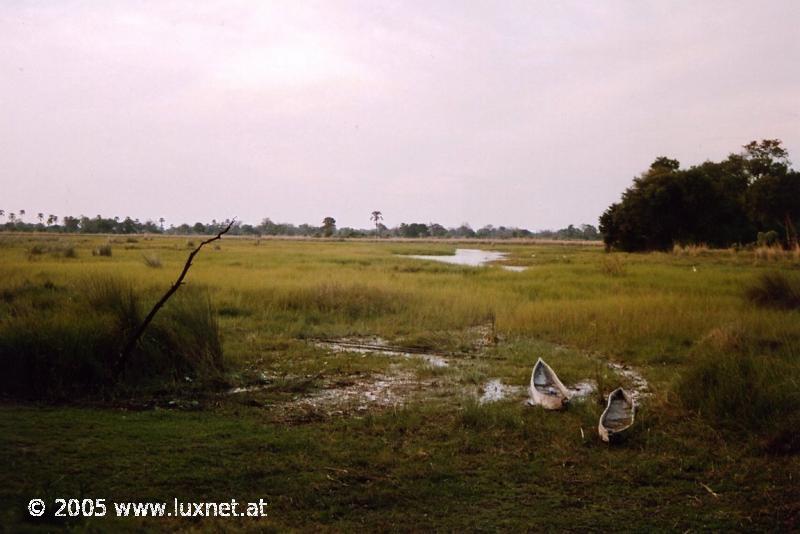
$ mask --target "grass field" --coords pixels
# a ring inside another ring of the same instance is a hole
[[[186,314],[174,303],[163,310],[173,323],[195,316],[204,329],[219,326],[222,361],[211,373],[200,367],[134,388],[71,397],[5,398],[0,405],[0,522],[12,529],[50,530],[63,525],[53,518],[30,519],[25,508],[30,498],[105,498],[111,501],[243,501],[262,497],[269,502],[269,517],[260,519],[97,518],[66,520],[76,529],[296,530],[520,530],[784,530],[800,527],[800,438],[800,311],[747,296],[766,274],[786,277],[791,288],[800,272],[796,256],[696,249],[667,254],[607,254],[593,245],[493,243],[473,247],[508,252],[506,263],[529,267],[521,273],[495,267],[471,268],[399,257],[403,254],[447,254],[469,245],[429,242],[293,241],[226,239],[201,251],[181,291],[203,296],[214,317]],[[30,346],[20,332],[88,321],[78,303],[93,280],[121,279],[149,305],[173,282],[197,238],[9,235],[0,237],[0,345]],[[567,384],[593,380],[600,391],[563,412],[546,412],[523,403],[535,358],[544,357]],[[609,447],[596,437],[601,395],[618,386],[637,387],[636,372],[646,380],[635,427],[621,445]],[[447,366],[432,366],[423,357],[334,351],[318,340],[375,340],[444,358]],[[495,379],[510,387],[508,396],[495,402],[477,401],[488,381]]]

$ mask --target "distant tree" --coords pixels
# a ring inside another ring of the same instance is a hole
[[[587,224],[582,224],[581,227],[582,238],[588,240],[595,240],[601,238],[597,228],[595,226]]]
[[[379,238],[380,236],[380,221],[383,220],[382,214],[381,211],[380,211],[375,210],[371,214],[370,220],[374,222],[376,230],[376,234]]]
[[[80,221],[78,218],[70,216],[65,216],[61,218],[65,231],[70,232],[77,232],[80,227]]]
[[[8,215],[8,219],[11,224],[15,223],[16,219],[16,215],[14,212],[10,212]]]
[[[164,230],[165,217],[160,217],[159,220],[161,231],[163,234]]]
[[[22,209],[20,210],[19,211],[19,221],[22,222],[23,222],[24,215],[26,214],[26,210]]]
[[[49,214],[47,217],[47,225],[50,226],[51,226],[57,222],[58,218],[58,217],[52,214]]]
[[[322,224],[322,232],[325,237],[331,237],[336,230],[336,220],[332,217],[328,216],[323,219]]]
[[[43,224],[44,216],[44,214],[40,212],[40,213],[37,214],[37,218],[38,218],[40,224]]]
[[[429,234],[433,237],[446,237],[448,232],[446,228],[440,224],[436,223],[429,223],[428,228]]]
[[[461,224],[458,228],[451,229],[450,234],[454,237],[474,237],[476,236],[475,232],[467,222]]]
[[[398,229],[400,236],[407,238],[429,237],[429,231],[427,225],[422,223],[410,223],[412,224],[401,223]]]
[[[0,209],[0,217],[4,217],[5,215],[5,211],[2,209]]]

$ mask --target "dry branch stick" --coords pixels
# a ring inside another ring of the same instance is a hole
[[[159,310],[178,289],[183,284],[183,280],[192,264],[193,259],[203,246],[220,239],[226,233],[231,229],[235,221],[235,217],[228,225],[215,236],[201,242],[189,255],[181,273],[175,282],[153,307],[143,321],[129,338],[119,355],[115,369],[115,376],[119,377],[124,370],[130,356],[144,332]]]

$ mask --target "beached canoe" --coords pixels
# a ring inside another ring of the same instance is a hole
[[[633,400],[629,393],[622,388],[618,388],[609,395],[607,406],[600,418],[598,426],[598,431],[601,439],[606,442],[612,442],[619,438],[622,433],[633,425],[635,413],[635,405]]]
[[[568,404],[570,397],[569,391],[562,383],[551,367],[540,358],[536,362],[532,372],[529,390],[531,400],[531,404],[539,405],[546,409],[555,410],[563,408]]]

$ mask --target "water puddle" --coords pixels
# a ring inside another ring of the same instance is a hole
[[[317,340],[313,342],[315,346],[337,352],[344,352],[366,354],[381,354],[391,356],[397,356],[422,359],[432,367],[447,367],[448,363],[447,359],[441,355],[422,351],[406,347],[398,347],[389,345],[388,341],[379,337],[368,337],[364,338],[342,338],[330,340]]]
[[[456,249],[455,254],[451,255],[405,255],[405,257],[424,260],[434,261],[451,264],[476,267],[488,265],[492,262],[500,261],[506,258],[508,253],[496,251],[487,251],[476,249]],[[521,272],[528,268],[523,266],[500,265],[503,269],[515,272]]]
[[[570,400],[584,400],[594,393],[597,389],[596,383],[592,380],[588,380],[579,382],[568,388],[570,392]]]
[[[511,396],[516,396],[522,394],[523,388],[519,386],[514,386],[503,384],[501,380],[497,379],[492,379],[482,386],[482,393],[479,399],[479,403],[482,404],[499,401]]]
[[[650,394],[648,381],[636,370],[629,366],[612,362],[608,362],[608,367],[631,382],[630,394],[634,401],[637,401],[641,398],[652,395]]]

